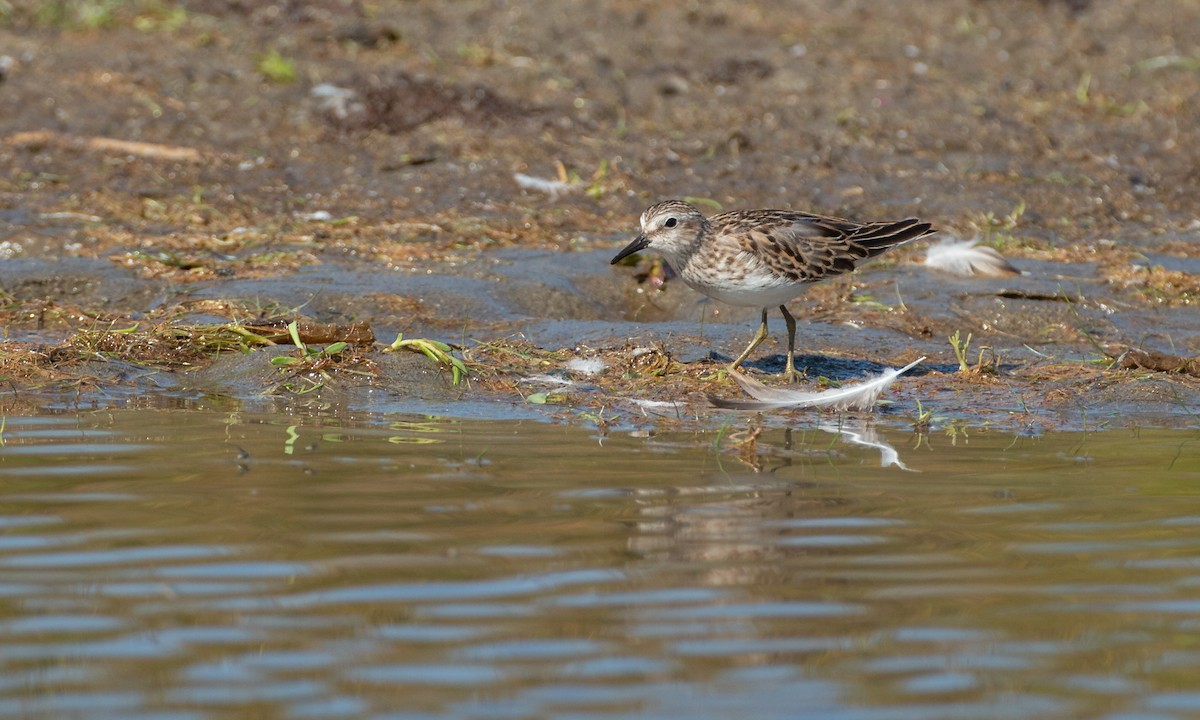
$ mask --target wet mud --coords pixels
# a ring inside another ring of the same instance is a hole
[[[720,370],[749,340],[758,312],[705,301],[650,258],[611,268],[607,261],[628,240],[644,207],[667,197],[690,197],[703,208],[788,207],[867,219],[919,215],[952,237],[978,237],[1022,272],[1007,278],[957,278],[926,268],[919,245],[813,289],[793,305],[806,386],[830,386],[928,357],[890,390],[879,414],[920,427],[999,423],[1029,431],[1102,425],[1196,425],[1200,284],[1200,6],[1169,2],[949,2],[918,6],[853,3],[646,5],[443,3],[104,3],[73,0],[53,4],[13,2],[0,12],[0,295],[2,410],[71,406],[320,407],[462,416],[561,419],[607,427],[744,421],[708,405],[707,396],[740,392]],[[772,335],[747,366],[766,381],[783,367],[782,323],[773,318]],[[328,328],[295,346],[285,327],[293,320]],[[397,337],[434,342],[385,352]],[[467,370],[456,385],[450,356]]]

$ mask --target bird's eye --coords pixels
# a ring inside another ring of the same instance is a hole
[[[672,228],[674,227],[679,223],[675,217],[670,217],[665,220],[663,225],[667,228]]]

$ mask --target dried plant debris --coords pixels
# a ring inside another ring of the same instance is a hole
[[[1143,299],[1155,305],[1170,306],[1185,306],[1200,302],[1200,275],[1179,270],[1168,269],[1158,265],[1150,265],[1138,264],[1120,259],[1116,261],[1102,264],[1099,273],[1111,284],[1134,291]]]
[[[1135,348],[1130,348],[1116,357],[1120,367],[1128,369],[1138,369],[1170,373],[1177,373],[1200,377],[1200,357],[1185,358],[1155,351],[1151,351]]]
[[[304,318],[292,320],[278,318],[262,321],[251,321],[242,323],[240,327],[276,344],[297,344],[296,339],[305,344],[329,344],[341,342],[354,345],[369,345],[375,342],[375,337],[367,322],[355,322],[347,324],[323,323]]]
[[[274,385],[274,389],[299,394],[311,392],[322,388],[335,374],[350,375],[357,379],[370,381],[374,379],[378,366],[365,355],[365,348],[357,348],[344,341],[331,342],[323,347],[309,346],[302,337],[298,320],[294,320],[285,325],[289,340],[297,348],[293,354],[272,357],[270,363],[283,374],[284,378]]]
[[[86,137],[74,136],[50,130],[36,130],[14,133],[4,138],[3,143],[11,146],[28,148],[35,150],[46,147],[63,149],[84,150],[105,154],[125,156],[134,156],[145,159],[173,162],[195,163],[214,158],[215,154],[195,148],[105,137]]]

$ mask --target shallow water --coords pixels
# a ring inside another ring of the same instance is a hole
[[[917,439],[903,427],[876,427],[873,448],[799,418],[793,430],[766,430],[749,465],[737,458],[732,430],[597,435],[594,429],[534,422],[310,417],[143,410],[6,418],[0,449],[0,716],[29,718],[387,717],[533,718],[954,718],[1195,717],[1200,706],[1200,431],[1125,430],[1026,437],[975,430]]]

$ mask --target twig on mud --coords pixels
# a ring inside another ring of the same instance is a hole
[[[242,323],[241,328],[269,340],[273,344],[296,344],[295,339],[307,344],[326,344],[341,342],[356,345],[370,345],[376,340],[367,322],[356,322],[345,324],[323,323],[300,318],[290,322],[281,319],[277,320]],[[293,324],[295,332],[293,336]]]
[[[80,137],[48,130],[37,130],[14,133],[4,138],[4,144],[20,147],[37,147],[50,145],[60,148],[77,148],[111,154],[133,155],[138,157],[173,162],[201,162],[207,158],[208,154],[195,148],[126,140],[98,136],[88,137]]]
[[[1139,369],[1171,373],[1177,373],[1200,377],[1200,357],[1190,359],[1164,353],[1134,348],[1129,348],[1119,354],[1112,352],[1104,353],[1109,357],[1114,359],[1120,367],[1127,369]]]

